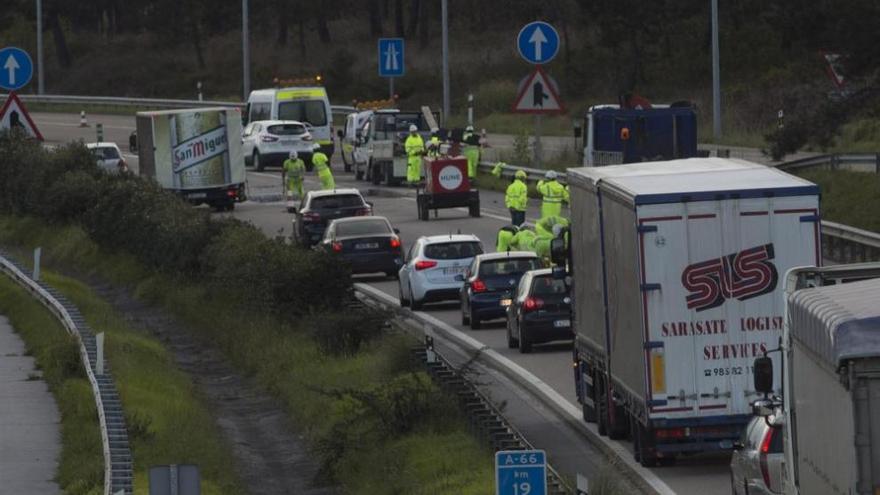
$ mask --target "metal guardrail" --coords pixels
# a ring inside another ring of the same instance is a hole
[[[793,172],[814,169],[839,170],[846,170],[866,172],[880,173],[880,153],[851,153],[847,154],[831,154],[821,155],[785,162],[776,166],[776,168],[789,172]]]
[[[103,454],[105,465],[103,495],[115,495],[121,493],[128,495],[133,494],[133,481],[132,458],[124,416],[117,390],[110,374],[108,364],[104,363],[104,374],[96,375],[97,347],[96,337],[77,308],[58,291],[47,284],[34,280],[26,274],[28,270],[0,249],[0,271],[24,288],[57,317],[68,333],[76,337],[79,343],[80,354],[93,394],[97,410],[102,440]]]

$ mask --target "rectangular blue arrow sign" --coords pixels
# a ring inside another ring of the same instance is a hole
[[[403,38],[380,38],[378,42],[378,72],[380,77],[396,77],[403,76],[405,72],[404,57],[405,42]]]
[[[495,460],[496,468],[496,495],[546,495],[547,491],[546,476],[547,476],[546,455],[543,450],[523,450],[519,451],[497,451]]]

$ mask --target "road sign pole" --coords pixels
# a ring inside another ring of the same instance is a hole
[[[36,17],[37,39],[37,64],[38,86],[38,94],[44,94],[44,82],[43,39],[42,26],[43,28],[42,15],[42,0],[36,0]]]
[[[712,64],[713,86],[713,134],[716,144],[720,140],[722,132],[721,119],[720,86],[720,75],[718,17],[718,0],[711,0],[712,41],[712,55],[713,59]]]
[[[394,98],[394,77],[390,77],[388,78],[389,82],[389,100],[393,100]]]
[[[541,134],[542,114],[536,114],[534,120],[534,162],[533,166],[536,168],[541,168],[542,162],[542,151]]]
[[[468,102],[468,112],[467,119],[468,125],[473,126],[474,124],[474,116],[473,111],[474,97],[472,93],[470,93],[467,98]]]
[[[442,34],[442,72],[443,94],[443,122],[444,126],[448,122],[450,110],[450,84],[449,77],[448,44],[448,0],[441,0]]]
[[[242,0],[242,40],[243,62],[243,100],[246,102],[250,92],[250,67],[249,44],[248,17],[248,0]]]

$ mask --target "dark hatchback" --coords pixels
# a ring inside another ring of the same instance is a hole
[[[542,269],[528,272],[522,277],[507,312],[507,341],[510,348],[519,348],[522,353],[530,352],[533,344],[567,340],[571,341],[574,336],[571,326],[571,299],[564,280],[552,277],[552,269]]]
[[[318,248],[338,256],[350,264],[353,274],[384,272],[387,276],[396,278],[399,270],[403,263],[400,240],[397,232],[385,217],[372,216],[370,217],[354,217],[335,220],[328,226],[323,239]]]
[[[534,252],[520,251],[507,251],[509,252],[484,254],[476,257],[466,275],[462,277],[464,283],[460,293],[462,325],[469,324],[472,329],[480,329],[482,321],[505,318],[507,306],[511,303],[512,296],[522,276],[528,271],[541,268],[541,260]]]
[[[372,206],[365,201],[358,190],[352,188],[329,190],[309,191],[303,200],[301,209],[295,212],[293,228],[293,236],[296,243],[305,247],[309,247],[319,242],[323,237],[327,226],[334,220],[341,218],[372,215]]]

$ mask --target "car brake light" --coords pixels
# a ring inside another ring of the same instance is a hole
[[[356,211],[356,216],[370,216],[372,213],[372,209],[369,207],[364,207],[366,208],[361,208]]]
[[[655,437],[659,439],[676,439],[683,438],[687,435],[684,428],[673,428],[671,429],[661,429],[655,430]]]
[[[541,298],[528,297],[523,304],[523,310],[526,312],[530,312],[535,311],[540,309],[544,307],[544,302]]]
[[[321,218],[320,214],[316,212],[306,212],[302,214],[302,217],[304,222],[320,222]]]
[[[398,249],[401,247],[401,243],[399,239],[395,237],[390,238],[390,247],[393,249]]]
[[[487,288],[484,282],[479,279],[476,279],[471,282],[471,287],[474,293],[475,292],[483,292],[487,291]]]
[[[263,142],[274,142],[278,141],[279,138],[274,136],[264,135],[259,139]]]
[[[432,260],[420,260],[415,263],[414,266],[417,271],[423,270],[437,266],[437,262]]]
[[[762,441],[760,449],[759,460],[762,476],[765,484],[768,489],[771,488],[769,469],[767,459],[767,455],[770,451],[770,446],[774,436],[776,428],[767,428],[767,431]]]
[[[331,245],[333,252],[337,253],[341,253],[343,249],[342,243],[338,242],[333,242]]]
[[[227,195],[232,198],[235,198],[237,195],[237,191],[234,189],[231,189],[227,190]]]

